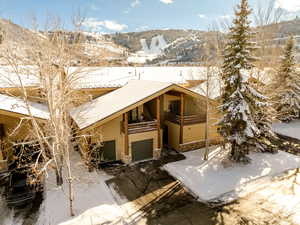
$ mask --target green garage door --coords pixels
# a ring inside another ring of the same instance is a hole
[[[135,142],[132,142],[131,146],[132,152],[132,161],[138,161],[142,160],[149,159],[153,158],[153,139],[149,139],[147,140],[139,141]]]
[[[116,145],[114,140],[112,141],[108,141],[101,143],[104,145],[101,148],[102,155],[101,160],[102,161],[115,161],[116,159]]]

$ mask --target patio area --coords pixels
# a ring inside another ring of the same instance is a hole
[[[226,152],[222,150],[220,146],[214,146],[210,148],[210,155],[208,161],[203,161],[203,157],[204,149],[183,153],[187,159],[167,164],[162,167],[165,170],[176,179],[180,181],[184,187],[190,191],[190,193],[200,201],[209,204],[222,204],[234,201],[235,200],[269,184],[269,183],[275,176],[280,175],[289,170],[295,169],[300,167],[300,157],[281,151],[276,154],[262,153],[251,152],[249,156],[253,161],[249,164],[236,164],[228,160],[226,156]]]

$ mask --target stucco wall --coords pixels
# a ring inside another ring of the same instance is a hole
[[[168,129],[168,142],[169,146],[177,150],[178,148],[179,150],[180,127],[178,124],[168,121],[165,121],[165,125],[167,125]]]
[[[117,160],[121,160],[125,162],[131,162],[131,143],[136,141],[140,141],[149,139],[153,139],[153,150],[156,150],[158,147],[157,139],[157,135],[158,135],[156,130],[142,133],[131,134],[130,133],[128,137],[129,145],[129,157],[125,156],[125,137],[121,130],[122,122],[122,116],[119,117],[99,127],[95,128],[93,132],[94,136],[92,136],[92,143],[99,142],[99,139],[97,133],[102,135],[101,136],[101,140],[102,142],[115,140],[116,142],[116,152]],[[161,129],[161,144],[162,142],[163,132]]]
[[[183,144],[186,143],[203,140],[205,139],[205,124],[203,123],[199,123],[197,124],[189,125],[185,125],[183,128]]]
[[[108,122],[101,126],[94,129],[92,139],[92,143],[95,143],[100,141],[102,142],[115,140],[116,146],[116,157],[118,161],[122,158],[122,154],[124,147],[124,136],[121,131],[121,128],[122,116],[119,117],[114,119]],[[101,135],[101,139],[100,140],[99,135]]]
[[[183,128],[183,144],[199,141],[205,141],[205,123],[197,123],[199,124],[185,125]],[[177,150],[179,150],[180,125],[169,121],[164,122],[168,127],[168,138],[169,146]],[[209,124],[209,140],[214,143],[216,143],[221,140],[221,138],[217,131],[217,126],[215,126],[211,124]]]

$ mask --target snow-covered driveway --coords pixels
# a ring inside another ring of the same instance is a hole
[[[272,125],[273,131],[279,134],[289,137],[295,138],[300,140],[300,120],[296,120],[289,123],[275,123]]]
[[[166,170],[174,177],[180,181],[198,200],[206,203],[227,202],[234,200],[241,196],[256,190],[259,186],[266,185],[266,180],[270,180],[273,176],[278,175],[288,170],[300,167],[300,157],[298,157],[288,153],[280,151],[276,154],[262,153],[250,153],[249,157],[252,159],[252,163],[246,165],[242,164],[233,164],[227,160],[224,160],[225,154],[220,147],[213,147],[210,159],[206,162],[202,161],[203,149],[184,153],[187,159],[167,164],[162,168]]]

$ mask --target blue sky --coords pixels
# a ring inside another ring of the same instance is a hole
[[[42,30],[47,18],[55,16],[60,17],[63,22],[66,29],[72,29],[71,17],[79,8],[86,19],[83,27],[88,31],[94,31],[107,33],[112,32],[119,32],[138,31],[152,29],[168,29],[177,28],[206,30],[215,21],[221,20],[232,16],[234,7],[240,0],[0,0],[0,15],[5,18],[10,19],[16,23],[26,27],[30,27],[33,14],[36,18]],[[284,9],[288,17],[293,17],[300,12],[300,0],[274,0],[277,7]],[[266,4],[270,0],[249,0],[251,6],[255,7],[259,4]]]

